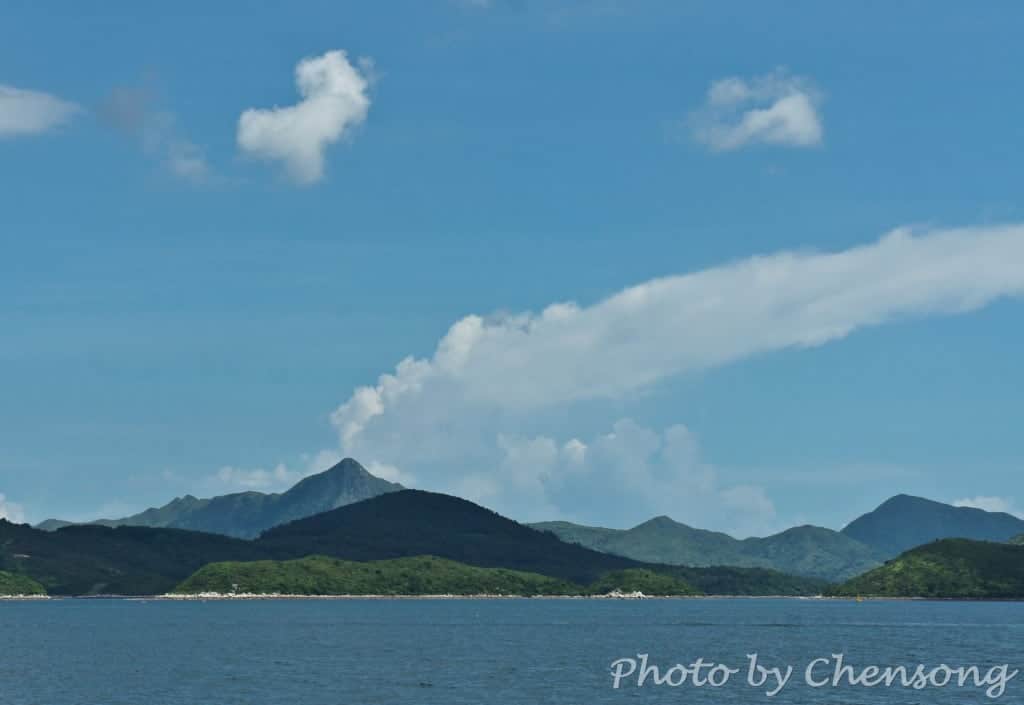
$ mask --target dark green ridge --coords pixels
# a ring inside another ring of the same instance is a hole
[[[1024,546],[962,539],[943,539],[908,551],[880,567],[846,582],[831,591],[836,596],[949,598],[968,599],[1024,599]]]

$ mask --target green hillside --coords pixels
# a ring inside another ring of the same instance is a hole
[[[206,563],[227,560],[253,560],[268,557],[251,542],[218,535],[179,530],[136,527],[69,526],[52,533],[0,520],[0,570],[27,575],[44,586],[50,595],[124,594],[129,595],[164,593]]]
[[[216,534],[165,528],[136,527],[72,526],[49,532],[0,520],[0,569],[29,575],[54,595],[84,595],[107,594],[141,595],[166,593],[208,563],[270,560],[289,561],[316,555],[361,562],[431,555],[468,565],[537,574],[584,587],[617,571],[641,569],[672,577],[703,593],[756,595],[775,594],[811,595],[820,593],[825,583],[763,569],[722,567],[703,568],[653,565],[559,541],[553,534],[537,531],[470,502],[446,495],[407,490],[389,493],[277,527],[252,542]]]
[[[627,569],[610,573],[588,586],[588,592],[597,595],[606,594],[617,590],[624,593],[641,592],[646,595],[659,596],[683,596],[699,594],[694,588],[681,578],[647,569]]]
[[[1024,546],[959,539],[945,539],[910,550],[880,567],[846,582],[833,591],[837,596],[859,596],[953,598],[1024,599]]]
[[[0,571],[0,596],[37,595],[41,595],[45,594],[45,589],[38,583],[27,576],[23,575]]]
[[[797,527],[769,537],[738,540],[724,533],[697,529],[664,517],[658,517],[627,530],[619,530],[578,525],[567,522],[547,522],[531,525],[538,529],[550,531],[564,541],[577,543],[586,547],[646,562],[703,567],[717,566],[757,567],[829,581],[843,580],[871,569],[881,562],[866,545],[832,530],[811,526]]]
[[[269,561],[216,563],[204,567],[176,588],[176,593],[222,592],[271,593],[313,595],[474,595],[478,594],[539,595],[577,594],[581,589],[569,582],[532,573],[502,569],[478,568],[439,558],[426,556],[360,563],[318,556],[289,561]]]
[[[557,577],[585,586],[612,572],[632,568],[644,568],[678,578],[703,593],[759,595],[770,594],[818,594],[826,583],[767,570],[726,567],[704,568],[654,565],[560,541],[553,533],[537,531],[459,497],[406,489],[271,529],[258,542],[264,549],[283,557],[318,554],[359,562],[420,555],[433,555],[480,567],[501,567]]]
[[[177,594],[194,594],[206,592],[233,593],[314,595],[579,595],[639,591],[651,596],[681,596],[698,594],[696,590],[679,579],[641,569],[617,571],[586,587],[569,582],[533,573],[495,568],[479,568],[431,556],[422,556],[361,563],[317,556],[297,560],[217,563],[203,567],[175,589]]]

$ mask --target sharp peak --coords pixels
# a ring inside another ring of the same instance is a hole
[[[356,472],[360,473],[371,474],[359,462],[349,456],[326,468],[306,477],[305,480],[312,478],[327,476],[334,474]]]
[[[631,528],[634,529],[650,526],[688,526],[677,521],[666,515],[658,515],[639,524]]]
[[[912,504],[943,505],[946,506],[953,506],[953,505],[919,496],[901,493],[891,497],[880,504],[878,508],[897,505]]]

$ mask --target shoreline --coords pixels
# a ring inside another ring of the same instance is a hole
[[[470,594],[400,595],[378,594],[315,595],[266,593],[215,593],[181,594],[170,593],[158,595],[0,595],[0,602],[21,602],[75,600],[115,600],[138,601],[194,602],[266,601],[352,601],[363,600],[384,601],[431,600],[472,600],[477,601],[500,600],[625,600],[789,600],[823,602],[858,602],[857,598],[833,596],[751,595],[706,595],[662,596],[638,594],[576,595],[544,595]],[[862,602],[1024,602],[1024,598],[942,598],[920,597],[861,597]]]

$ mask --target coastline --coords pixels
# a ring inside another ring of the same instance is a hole
[[[211,592],[194,594],[170,593],[155,595],[129,595],[109,594],[87,595],[0,595],[0,602],[27,602],[73,600],[103,600],[189,602],[274,601],[355,601],[362,600],[385,601],[402,601],[417,600],[440,601],[472,600],[477,601],[506,600],[625,600],[629,601],[644,600],[674,601],[697,600],[782,600],[825,602],[1024,602],[1024,598],[953,598],[864,596],[860,598],[822,595],[812,596],[779,595],[647,595],[640,593],[589,595],[441,594],[415,595],[377,594],[343,594],[321,595],[270,593],[219,593]]]

